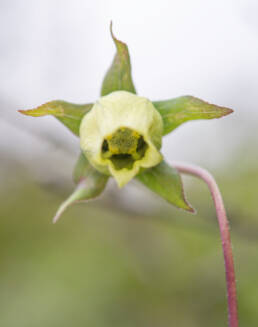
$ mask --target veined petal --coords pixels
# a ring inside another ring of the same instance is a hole
[[[162,133],[163,125],[161,116],[150,101],[146,98],[138,96],[126,91],[116,91],[107,96],[100,98],[94,106],[94,110],[96,110],[99,127],[101,133],[104,137],[111,134],[119,128],[122,127],[127,127],[137,131],[142,135],[149,139],[149,132],[153,127],[153,122],[155,119],[155,126],[159,129],[158,134]]]
[[[146,151],[145,156],[140,161],[141,167],[145,168],[149,168],[154,166],[158,164],[162,161],[163,158],[161,154],[151,142],[148,142],[149,147],[148,148]]]
[[[121,188],[124,186],[132,179],[138,174],[140,169],[139,164],[135,164],[135,165],[133,169],[129,169],[125,168],[118,170],[111,164],[109,166],[109,170],[111,174],[115,179],[117,183],[117,185]]]
[[[114,165],[113,164],[109,164],[109,169],[110,173],[115,179],[117,183],[120,188],[127,184],[127,183],[139,173],[141,167],[144,168],[149,168],[157,165],[163,160],[162,156],[158,150],[152,145],[146,150],[146,153],[144,157],[140,160],[135,161],[133,165],[132,169],[130,169],[124,168],[119,170],[115,169]]]
[[[80,126],[80,146],[83,151],[85,155],[90,161],[94,161],[98,162],[101,158],[101,149],[103,141],[103,137],[99,127],[98,116],[96,115],[96,111],[94,110],[95,111],[90,111],[83,119]],[[92,107],[95,108],[95,105]]]

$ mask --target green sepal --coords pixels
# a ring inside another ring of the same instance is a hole
[[[34,109],[26,110],[19,110],[20,113],[30,116],[37,117],[48,115],[53,115],[67,127],[76,135],[79,136],[79,129],[81,121],[85,114],[89,112],[93,105],[94,104],[75,104],[67,102],[60,100],[56,100],[54,101],[48,102]]]
[[[223,116],[227,115],[233,112],[233,110],[225,107],[214,105],[192,96],[183,96],[172,99],[163,101],[157,101],[153,102],[154,107],[158,110],[161,115],[163,119],[164,126],[163,135],[165,135],[169,133],[183,123],[191,120],[219,118]]]
[[[86,178],[87,178],[88,174],[89,176],[95,168],[91,166],[91,165],[88,160],[82,152],[81,152],[79,157],[76,163],[73,173],[73,179],[75,183],[76,184],[77,184],[82,180]]]
[[[93,168],[92,168],[90,172],[88,174],[86,178],[80,180],[80,181],[77,186],[73,192],[68,198],[67,200],[62,203],[53,219],[53,223],[56,223],[57,221],[66,209],[72,204],[82,202],[95,198],[101,194],[104,189],[106,185],[108,180],[108,176],[102,174],[97,171]]]
[[[130,57],[127,45],[115,37],[112,30],[112,21],[110,25],[110,30],[112,38],[115,44],[117,52],[116,53],[111,66],[107,72],[104,78],[102,85],[101,92],[101,96],[104,96],[114,91],[122,90],[127,91],[132,93],[136,93],[136,91],[132,79],[131,72],[131,68]]]
[[[152,191],[160,196],[166,200],[171,204],[181,209],[194,213],[195,211],[185,198],[183,187],[180,175],[176,169],[169,165],[163,160],[159,165],[144,171],[135,177]]]

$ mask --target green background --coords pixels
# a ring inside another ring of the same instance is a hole
[[[141,209],[141,215],[134,205],[134,195],[130,197],[131,205],[125,207],[113,199],[117,189],[108,189],[104,197],[96,201],[71,207],[56,225],[51,225],[51,219],[58,205],[72,189],[72,182],[67,185],[42,185],[34,180],[25,167],[8,157],[7,152],[1,166],[0,203],[0,239],[1,261],[0,284],[0,313],[1,327],[86,326],[120,326],[156,326],[160,327],[175,326],[189,327],[210,326],[226,326],[226,302],[224,272],[222,253],[215,213],[205,183],[186,178],[188,198],[199,211],[196,216],[174,209],[148,192],[148,200],[155,204],[151,214]],[[257,258],[258,246],[257,233],[258,227],[256,213],[258,173],[256,167],[245,170],[236,164],[227,166],[224,171],[216,172],[225,201],[231,223],[238,284],[239,300],[240,326],[256,327],[258,319],[257,303],[258,295],[258,263]]]

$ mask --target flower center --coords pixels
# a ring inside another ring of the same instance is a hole
[[[140,160],[144,155],[147,149],[147,145],[143,137],[137,132],[131,129],[126,127],[120,128],[112,134],[106,137],[102,145],[102,154],[103,158],[111,160],[116,169],[119,170],[125,168],[129,169],[133,168],[133,165],[136,160]]]

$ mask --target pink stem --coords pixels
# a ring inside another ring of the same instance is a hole
[[[222,243],[224,258],[226,277],[227,290],[228,310],[228,317],[229,327],[238,327],[237,299],[236,283],[233,256],[231,242],[230,237],[229,224],[227,218],[223,201],[220,191],[216,182],[212,175],[206,170],[197,166],[182,163],[172,163],[173,167],[175,167],[179,172],[192,175],[201,178],[208,186],[212,196],[215,205],[217,216],[220,232]]]

